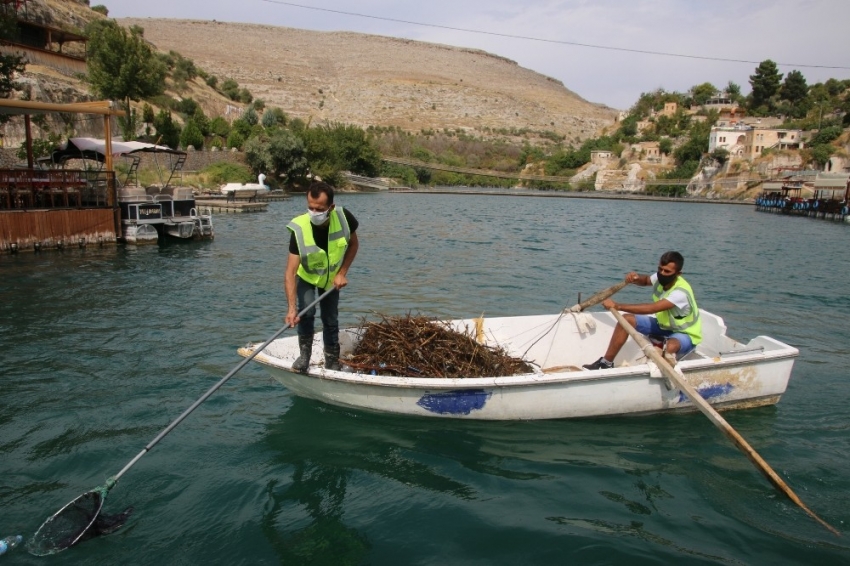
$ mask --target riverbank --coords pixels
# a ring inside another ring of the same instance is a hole
[[[671,197],[647,195],[567,191],[543,191],[531,189],[475,189],[469,188],[459,189],[455,188],[395,189],[390,188],[389,193],[444,194],[497,196],[513,196],[555,198],[573,198],[607,200],[647,201],[674,202],[680,202],[698,204],[716,204],[753,205],[755,201],[749,200],[712,199],[697,197]]]

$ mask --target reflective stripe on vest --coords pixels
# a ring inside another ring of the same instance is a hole
[[[327,252],[316,245],[310,220],[309,214],[305,213],[293,219],[287,226],[295,236],[301,262],[296,274],[308,283],[326,289],[333,283],[333,279],[340,269],[351,235],[350,228],[341,206],[336,206],[329,215],[330,220],[328,238],[328,248]]]
[[[679,276],[673,286],[668,290],[664,290],[663,286],[656,281],[653,287],[653,300],[656,302],[667,298],[674,290],[679,289],[685,293],[690,307],[690,314],[686,316],[678,318],[672,315],[672,309],[656,313],[656,317],[661,328],[688,334],[691,338],[694,345],[698,344],[702,340],[701,331],[701,324],[698,305],[695,300],[691,286],[683,277]]]

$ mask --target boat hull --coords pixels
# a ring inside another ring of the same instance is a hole
[[[125,243],[136,245],[146,245],[157,244],[159,236],[158,232],[153,224],[138,224],[131,221],[122,221],[122,238]]]
[[[520,317],[488,320],[489,340],[519,354],[532,337],[528,329],[556,328],[532,346],[526,359],[540,366],[534,373],[507,377],[451,379],[382,376],[346,371],[326,371],[321,365],[321,334],[315,336],[314,357],[307,373],[291,372],[291,365],[298,354],[297,336],[276,340],[253,359],[267,366],[273,378],[297,395],[340,406],[377,412],[429,417],[489,420],[522,420],[580,418],[693,411],[697,410],[684,393],[671,385],[631,342],[617,358],[618,366],[608,370],[586,371],[575,362],[596,359],[610,335],[612,317],[608,312],[594,315],[595,329],[581,333],[573,318]],[[759,337],[744,345],[728,338],[723,334],[708,340],[702,351],[677,364],[687,382],[715,407],[721,409],[757,407],[777,403],[787,386],[798,350],[767,337]],[[356,329],[341,332],[342,352],[351,351],[358,337]],[[706,318],[717,319],[716,329],[726,331],[720,318],[705,312]],[[456,321],[457,328],[468,328],[473,321]],[[254,345],[239,350],[243,356],[251,355]],[[510,336],[511,325],[517,331]]]

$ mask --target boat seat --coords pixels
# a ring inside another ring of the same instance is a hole
[[[194,198],[194,195],[190,187],[174,187],[172,190],[173,200],[190,200]]]
[[[152,200],[145,190],[139,187],[126,187],[118,189],[118,197],[119,201],[128,202],[148,201]]]

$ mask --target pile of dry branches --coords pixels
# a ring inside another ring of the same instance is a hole
[[[361,339],[353,354],[341,361],[357,370],[382,375],[445,378],[483,377],[516,375],[533,371],[530,365],[520,359],[511,357],[501,348],[495,348],[478,343],[471,334],[465,334],[452,329],[447,323],[409,314],[405,317],[388,317],[381,314],[381,322],[362,322],[363,331]]]

